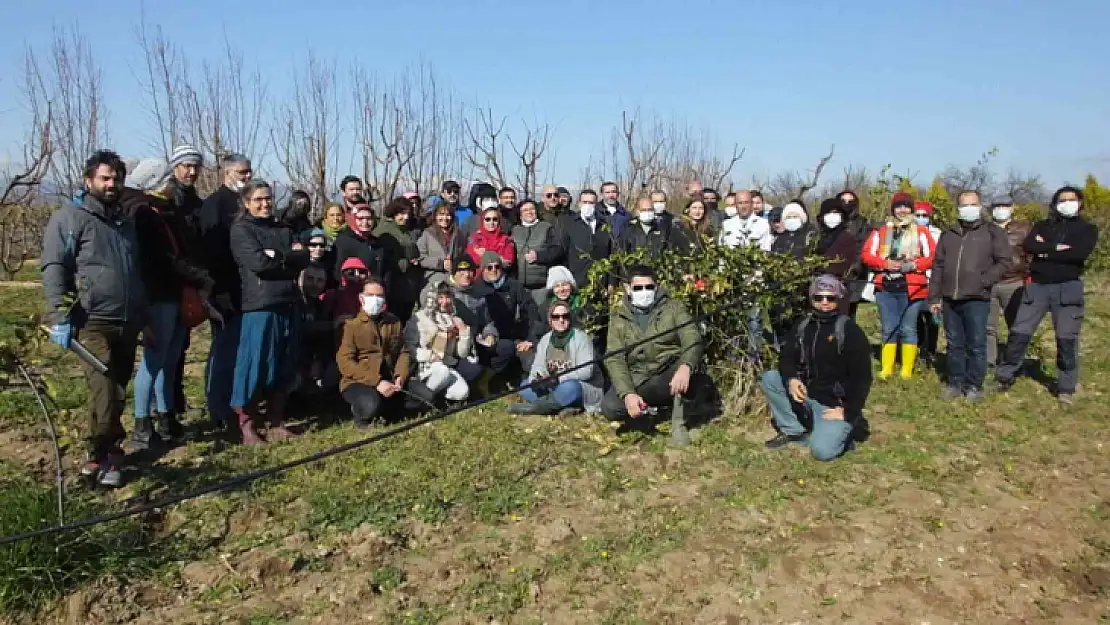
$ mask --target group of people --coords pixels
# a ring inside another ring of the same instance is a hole
[[[703,359],[704,342],[695,319],[659,282],[652,261],[667,249],[693,253],[710,241],[733,247],[757,246],[769,253],[827,259],[808,292],[811,310],[769,323],[780,363],[762,379],[778,433],[768,447],[804,441],[821,460],[837,457],[867,435],[863,407],[871,385],[870,344],[853,317],[871,282],[883,325],[879,378],[891,377],[901,344],[901,376],[912,376],[919,335],[926,337],[942,311],[948,343],[948,396],[981,397],[989,326],[1002,311],[1011,331],[1005,349],[994,349],[999,387],[1011,385],[1038,322],[1051,311],[1058,334],[1059,398],[1069,402],[1075,390],[1083,266],[1098,233],[1078,215],[1083,195],[1069,186],[1055,193],[1049,218],[1032,226],[1012,222],[1012,207],[1000,202],[987,220],[976,192],[960,195],[959,220],[941,231],[929,223],[933,207],[895,194],[887,221],[874,228],[860,213],[858,195],[848,190],[821,203],[814,226],[801,199],[774,209],[757,191],[741,190],[724,195],[691,181],[681,211],[672,214],[666,193],[651,191],[627,210],[615,182],[573,195],[563,187],[545,186],[537,202],[510,189],[474,182],[464,204],[461,185],[449,180],[429,199],[409,192],[373,207],[362,180],[348,175],[317,222],[309,194],[296,190],[280,211],[271,184],[254,177],[249,158],[229,154],[218,165],[219,187],[202,200],[194,188],[205,164],[199,150],[183,144],[167,159],[144,159],[129,169],[113,151],[98,151],[85,163],[84,190],[53,215],[46,230],[41,264],[52,340],[65,348],[79,341],[89,390],[88,461],[82,472],[108,487],[120,485],[125,433],[121,419],[139,340],[144,348],[134,383],[133,451],[170,445],[184,436],[183,365],[193,329],[207,321],[212,334],[205,375],[206,410],[212,423],[249,445],[295,436],[284,424],[293,394],[341,396],[360,426],[405,413],[446,406],[520,384],[515,414],[601,413],[611,420],[637,419],[660,410],[672,413],[672,441],[689,445],[684,409]],[[647,249],[646,259],[610,285],[625,295],[615,307],[581,297],[591,264],[615,252]],[[608,310],[603,332],[591,337],[581,322],[590,307]],[[753,308],[752,328],[765,326]]]

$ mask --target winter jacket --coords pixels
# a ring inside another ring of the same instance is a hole
[[[501,258],[505,267],[510,268],[516,261],[516,251],[512,237],[497,231],[492,233],[482,230],[474,233],[469,238],[466,251],[475,264],[480,266],[481,262],[482,251],[491,251],[497,253]]]
[[[683,219],[675,224],[672,236],[675,251],[687,255],[703,251],[705,247],[706,240],[712,241],[717,239],[717,231],[708,220],[710,219],[708,215],[704,219],[706,228],[700,229],[687,219]]]
[[[215,283],[214,293],[217,304],[226,312],[240,311],[241,288],[239,269],[232,252],[230,240],[230,229],[240,212],[239,194],[222,184],[218,189],[206,198],[202,205],[198,222],[205,263],[209,273]]]
[[[148,303],[165,302],[180,302],[183,287],[187,285],[209,292],[213,289],[214,284],[205,268],[185,255],[179,223],[173,216],[174,207],[169,199],[148,195],[133,189],[125,188],[121,194],[120,204],[134,220],[140,258],[140,270]]]
[[[484,289],[479,288],[478,285],[472,285],[466,289],[450,281],[454,299],[453,303],[456,313],[476,334],[476,340],[488,337],[499,338],[498,328],[491,318]],[[434,289],[434,284],[429,284],[429,288]]]
[[[1028,222],[1016,220],[1011,220],[1004,227],[1011,250],[1011,265],[999,281],[1003,283],[1023,282],[1029,274],[1029,263],[1025,247],[1025,239],[1031,233],[1032,225]]]
[[[746,218],[739,216],[729,217],[722,222],[720,236],[720,243],[731,248],[757,246],[766,251],[770,249],[770,226],[767,220],[753,212]]]
[[[200,233],[199,222],[203,201],[193,186],[185,186],[171,178],[166,194],[173,205],[173,212],[177,220],[180,229],[181,243],[186,254],[199,259],[200,251]]]
[[[295,214],[287,212],[280,216],[278,220],[281,224],[290,229],[294,241],[302,242],[307,242],[307,237],[308,233],[313,227],[306,214]]]
[[[630,351],[613,354],[604,361],[612,386],[622,399],[652,377],[666,371],[677,364],[687,364],[692,371],[697,369],[703,357],[704,345],[697,327],[681,302],[670,298],[665,290],[658,289],[655,302],[649,312],[645,324],[640,325],[627,297],[611,311],[606,347],[611,352],[631,347]],[[676,332],[666,333],[647,342],[643,340],[676,328]]]
[[[799,379],[806,387],[808,396],[826,407],[843,407],[846,420],[858,427],[864,419],[863,410],[872,383],[871,349],[867,336],[854,320],[849,319],[844,328],[843,345],[839,344],[835,331],[837,315],[825,316],[811,313],[802,338],[797,335],[801,323],[795,325],[782,344],[778,369],[786,387],[791,379]]]
[[[418,240],[417,245],[420,258],[419,265],[424,271],[424,283],[429,284],[445,281],[450,277],[448,272],[444,270],[444,260],[458,258],[465,249],[465,241],[458,231],[457,227],[444,237],[439,228],[434,225],[425,229]]]
[[[1039,221],[1034,225],[1024,241],[1025,251],[1031,255],[1030,274],[1032,281],[1039,284],[1055,284],[1080,279],[1087,259],[1094,250],[1098,237],[1097,227],[1081,217],[1069,218],[1060,217],[1053,208],[1053,214],[1050,218]],[[1055,248],[1061,244],[1069,245],[1070,249],[1060,251]]]
[[[615,208],[614,212],[609,212],[609,207],[602,202],[598,204],[597,209],[598,214],[606,220],[612,227],[613,235],[614,239],[619,237],[625,227],[633,217],[625,207],[618,202]]]
[[[464,329],[446,344],[447,349],[445,353],[438,353],[432,348],[437,336],[441,331],[455,327],[451,321],[456,315],[447,313],[431,312],[425,307],[413,314],[405,328],[405,343],[417,366],[417,377],[422,380],[426,378],[433,362],[439,361],[453,369],[460,361],[477,362],[473,331],[464,321]],[[442,327],[437,321],[445,322]]]
[[[391,313],[385,311],[376,319],[371,317],[364,311],[360,311],[357,316],[347,321],[344,326],[342,340],[335,358],[341,375],[340,390],[345,390],[353,384],[360,384],[373,388],[384,379],[392,380],[400,376],[402,387],[409,377],[411,365],[411,356],[405,346],[403,330],[399,319]]]
[[[590,363],[576,370],[559,375],[559,383],[574,380],[581,382],[583,393],[583,405],[588,412],[594,413],[599,412],[604,392],[604,382],[601,366],[592,363],[594,356],[593,339],[582,329],[574,329],[566,348],[568,355],[568,368]],[[528,376],[529,382],[548,375],[548,353],[553,333],[549,331],[538,342],[531,370]]]
[[[476,211],[466,206],[458,205],[455,209],[455,222],[460,229],[464,229],[469,227],[471,222],[475,217]]]
[[[230,243],[233,255],[238,267],[241,284],[241,311],[246,312],[262,310],[273,307],[297,304],[301,298],[296,282],[300,272],[308,265],[308,251],[295,251],[291,249],[293,241],[291,231],[271,218],[258,218],[244,212],[230,227]]]
[[[943,232],[937,246],[930,283],[930,301],[938,304],[942,299],[957,300],[986,300],[990,298],[992,289],[1010,267],[1012,254],[1005,230],[995,224],[983,220],[979,220],[969,226],[958,220]]]
[[[423,280],[423,272],[416,260],[420,255],[418,247],[406,230],[391,219],[385,218],[375,227],[373,234],[382,245],[386,257],[393,259],[393,266],[389,268],[393,276],[386,297],[397,305],[411,306],[417,300]]]
[[[327,292],[323,298],[323,309],[328,316],[335,319],[341,319],[345,317],[354,317],[361,309],[361,303],[359,297],[361,295],[362,287],[361,283],[351,283],[341,271],[351,269],[360,269],[369,271],[362,260],[357,257],[352,257],[344,261],[340,269],[340,287]]]
[[[530,292],[523,287],[517,280],[506,276],[498,288],[480,279],[472,288],[474,295],[484,298],[490,319],[496,327],[500,338],[518,341],[529,341],[535,343],[547,329],[545,318],[540,315],[538,308]]]
[[[617,237],[614,227],[608,216],[599,213],[593,228],[578,215],[566,222],[563,245],[566,255],[565,266],[569,269],[579,287],[587,286],[589,268],[594,262],[608,257],[616,245]]]
[[[850,271],[859,261],[859,249],[855,236],[842,225],[834,229],[822,228],[817,244],[817,252],[826,258],[828,262],[825,266],[824,271],[840,278],[846,280]]]
[[[335,259],[335,274],[340,274],[343,263],[348,259],[355,257],[360,259],[372,275],[376,276],[384,282],[388,293],[392,271],[391,258],[384,246],[382,241],[373,235],[363,235],[351,229],[344,229],[338,234],[333,248]]]
[[[807,255],[815,251],[817,243],[817,233],[807,222],[805,224],[795,232],[785,231],[775,238],[770,248],[771,253],[782,255],[790,255],[800,261]]]
[[[673,249],[674,245],[673,231],[655,221],[646,232],[638,218],[632,218],[621,233],[617,248],[621,251],[629,253],[641,248],[646,249],[650,258],[659,258],[664,251]]]
[[[864,265],[875,273],[874,282],[876,290],[884,290],[884,284],[888,279],[891,283],[886,285],[887,290],[894,288],[895,281],[901,282],[900,278],[904,277],[905,290],[911,301],[926,299],[929,295],[929,278],[926,273],[935,263],[935,242],[927,226],[912,224],[908,226],[916,229],[919,248],[914,262],[914,270],[904,273],[900,271],[890,272],[886,271],[886,264],[889,259],[883,248],[888,236],[897,237],[893,224],[886,224],[872,231],[861,250],[861,255]]]
[[[559,265],[563,262],[564,252],[561,241],[556,236],[556,231],[549,223],[538,221],[531,226],[519,225],[513,227],[512,236],[517,254],[516,265],[516,277],[527,289],[543,288],[546,284],[548,271],[551,266]],[[525,256],[528,251],[535,251],[538,259],[533,263],[528,262]]]
[[[48,307],[47,316],[50,323],[58,323],[68,318],[74,326],[83,326],[88,319],[141,326],[145,320],[146,301],[139,263],[139,252],[134,221],[125,215],[119,206],[112,213],[94,197],[83,192],[52,215],[44,231],[41,264],[44,292]],[[64,301],[67,295],[76,295],[76,306],[69,312]]]

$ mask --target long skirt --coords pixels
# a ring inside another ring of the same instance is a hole
[[[297,380],[297,356],[299,349],[299,332],[297,315],[292,307],[281,307],[243,313],[240,335],[234,371],[231,402],[233,408],[250,407],[260,394],[291,391]]]

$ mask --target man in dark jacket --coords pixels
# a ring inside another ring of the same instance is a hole
[[[629,253],[641,248],[646,249],[650,258],[659,258],[664,251],[670,249],[673,243],[670,229],[665,221],[659,219],[658,214],[653,208],[652,201],[649,197],[641,197],[636,204],[636,216],[626,224],[620,235],[620,239],[617,246],[619,250]]]
[[[564,257],[563,241],[559,238],[556,230],[552,224],[540,220],[535,205],[528,203],[521,206],[521,223],[513,227],[511,232],[516,251],[515,277],[531,294],[537,306],[541,306],[547,297],[546,281],[550,267],[562,264]]]
[[[506,234],[511,234],[512,227],[520,223],[516,191],[510,187],[502,187],[498,193],[498,202],[501,215],[501,231]]]
[[[970,402],[982,400],[982,387],[987,367],[986,351],[987,321],[989,315],[991,291],[1011,265],[1011,250],[1006,234],[1000,227],[983,219],[980,195],[973,190],[960,193],[958,200],[958,220],[943,232],[938,242],[929,285],[930,307],[935,314],[942,310],[947,342],[947,386],[941,398],[948,400],[965,395]]]
[[[650,408],[672,408],[672,442],[678,446],[688,446],[690,439],[684,416],[684,397],[690,389],[691,376],[701,363],[704,347],[701,335],[688,312],[679,300],[670,298],[667,292],[658,288],[654,268],[639,264],[629,271],[624,300],[613,308],[608,332],[607,345],[611,355],[604,360],[612,385],[603,397],[601,409],[608,419],[620,421],[639,418]]]
[[[170,159],[173,175],[167,193],[172,203],[174,216],[180,228],[179,232],[182,251],[185,257],[203,265],[203,249],[200,236],[199,220],[203,202],[196,190],[195,185],[204,167],[203,154],[195,147],[188,144],[181,144],[174,148]],[[174,406],[180,416],[188,409],[184,389],[184,369],[187,352],[191,343],[191,329],[186,332],[185,340],[177,357],[177,368],[174,387]]]
[[[588,284],[588,272],[591,264],[609,256],[616,240],[616,234],[610,219],[611,215],[606,211],[597,211],[597,193],[588,189],[579,194],[578,212],[568,219],[566,224],[564,246],[566,253],[566,265],[575,279],[576,284],[583,288]]]
[[[814,458],[823,461],[836,459],[852,447],[853,442],[867,438],[868,426],[863,410],[872,382],[871,351],[867,336],[853,320],[837,313],[839,301],[847,294],[838,277],[826,274],[814,279],[809,289],[813,311],[792,329],[783,344],[778,369],[768,371],[763,375],[760,385],[767,399],[778,435],[766,442],[768,449],[780,449],[793,442],[808,446]]]
[[[487,251],[481,257],[482,280],[475,285],[475,295],[481,295],[485,300],[490,319],[495,326],[499,337],[491,353],[487,352],[488,365],[495,375],[506,371],[514,359],[518,360],[524,372],[530,371],[535,353],[535,345],[547,330],[546,323],[530,293],[516,280],[507,276],[504,267],[504,261],[495,252]]]
[[[355,227],[341,230],[337,236],[333,246],[335,261],[335,275],[340,275],[343,263],[350,258],[359,258],[371,273],[381,279],[388,287],[393,269],[387,256],[387,251],[383,244],[373,234],[375,223],[374,214],[369,205],[363,202],[356,205],[354,217]]]
[[[89,457],[82,474],[91,477],[104,487],[122,486],[121,464],[124,456],[120,446],[125,434],[121,421],[128,384],[133,368],[138,334],[145,325],[146,301],[139,266],[137,239],[133,220],[124,215],[118,201],[125,174],[125,164],[115,152],[97,151],[86,161],[83,172],[84,189],[71,203],[54,212],[45,228],[41,260],[44,294],[47,302],[46,323],[50,325],[50,340],[67,350],[74,338],[108,368],[105,372],[83,359],[81,365],[88,388],[88,422],[85,442]]]
[[[1005,230],[1011,249],[1011,266],[991,291],[991,309],[987,327],[987,357],[989,366],[993,367],[997,364],[999,355],[1005,352],[1005,344],[1000,342],[998,336],[998,325],[1000,317],[1004,319],[1008,329],[1012,329],[1021,300],[1020,294],[1028,274],[1029,265],[1024,248],[1024,241],[1032,228],[1029,222],[1013,219],[1013,203],[1007,199],[993,204],[991,208],[993,221]]]
[[[611,225],[613,229],[613,236],[618,237],[621,233],[624,227],[632,217],[627,210],[620,202],[620,193],[618,185],[614,182],[608,181],[601,185],[602,202],[605,208],[605,214],[603,215]]]
[[[1055,192],[1050,207],[1050,217],[1035,224],[1024,241],[1024,250],[1033,257],[1029,267],[1031,280],[1027,285],[1007,344],[1004,361],[996,369],[996,379],[1001,390],[1008,390],[1020,368],[1032,337],[1044,316],[1051,311],[1057,347],[1057,366],[1059,373],[1056,392],[1061,403],[1069,405],[1073,402],[1079,375],[1078,348],[1079,332],[1084,313],[1084,286],[1081,278],[1087,259],[1094,250],[1098,237],[1097,227],[1079,216],[1083,200],[1082,190],[1066,185]]]
[[[238,348],[241,317],[241,285],[238,266],[232,253],[230,241],[230,227],[241,210],[239,193],[252,176],[251,162],[244,155],[232,154],[221,160],[222,185],[203,201],[198,224],[205,261],[209,274],[214,281],[213,301],[223,318],[222,322],[213,320],[211,324],[212,336],[206,371],[206,401],[209,417],[216,426],[226,427],[234,422],[230,402],[234,369]]]

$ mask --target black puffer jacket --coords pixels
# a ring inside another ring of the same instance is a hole
[[[171,200],[146,194],[137,190],[126,188],[120,194],[120,205],[134,221],[139,248],[140,270],[148,303],[180,301],[183,286],[189,285],[211,293],[214,284],[205,268],[190,258],[185,252],[183,231],[185,227],[174,211]]]
[[[499,288],[480,280],[472,287],[473,294],[485,298],[489,316],[496,328],[501,339],[510,339],[536,343],[548,329],[531,294],[515,279],[506,277]]]
[[[392,266],[385,247],[379,239],[372,235],[363,236],[348,228],[341,230],[337,236],[333,246],[335,264],[334,275],[338,276],[341,272],[342,264],[349,258],[355,257],[361,260],[372,274],[383,280],[388,290],[392,272]]]
[[[297,304],[301,299],[296,283],[297,275],[309,264],[308,251],[295,251],[291,249],[293,241],[292,233],[288,228],[271,218],[259,218],[244,214],[233,223],[230,230],[231,251],[238,266],[241,284],[241,311],[246,312]]]
[[[814,229],[806,222],[801,228],[794,232],[785,231],[776,237],[770,249],[772,253],[784,255],[791,255],[799,260],[803,259],[807,253],[813,253],[816,249],[818,236]]]
[[[199,231],[205,264],[215,283],[215,301],[226,313],[240,310],[241,293],[238,267],[231,249],[230,238],[230,229],[240,211],[239,194],[223,184],[203,201],[198,222]]]

